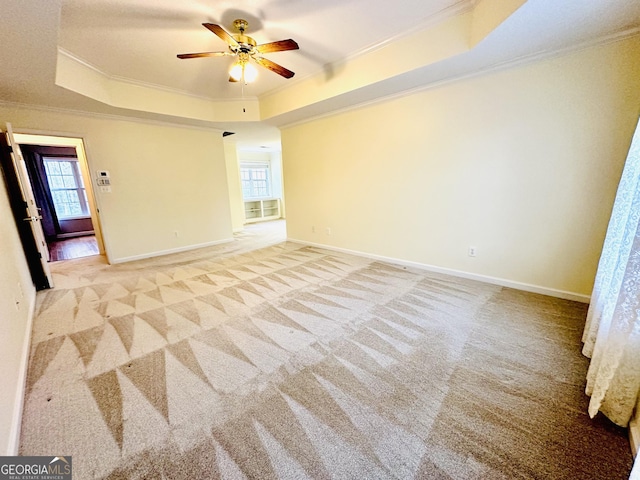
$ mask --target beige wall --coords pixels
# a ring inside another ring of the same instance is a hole
[[[614,195],[639,110],[640,98],[640,38],[585,49],[571,54],[462,81],[283,129],[282,138],[288,238],[458,271],[561,296],[585,298],[590,293]],[[467,256],[468,246],[477,246],[477,258]]]
[[[0,362],[0,380],[2,384],[0,391],[0,455],[16,455],[16,439],[22,396],[24,373],[26,366],[26,353],[28,349],[30,320],[35,302],[35,292],[24,255],[9,203],[4,181],[0,180],[0,247],[2,252],[0,258],[0,351],[2,358]]]
[[[95,170],[110,170],[113,185],[111,194],[96,193],[107,250],[111,261],[118,261],[227,240],[232,236],[224,152],[221,134],[217,132],[17,108],[0,105],[0,124],[11,122],[15,132],[55,133],[84,138],[91,175],[95,178]],[[35,294],[6,194],[4,182],[0,182],[0,329],[0,350],[2,357],[0,364],[0,453],[15,454],[15,443],[22,396],[25,358],[28,348],[31,313],[35,302]]]
[[[232,227],[234,232],[242,231],[244,227],[244,208],[238,158],[237,147],[235,143],[229,142],[225,142],[224,146],[225,152],[226,165],[232,223]]]
[[[273,196],[280,198],[280,210],[281,218],[286,218],[286,204],[284,196],[282,163],[282,156],[281,151],[275,151],[270,154],[271,160],[271,168],[272,180]]]
[[[220,132],[71,114],[0,106],[0,122],[11,121],[14,131],[21,133],[37,131],[61,133],[84,138],[90,171],[94,178],[96,170],[108,170],[111,176],[112,193],[102,193],[96,188],[97,200],[106,248],[110,261],[117,262],[209,244],[230,239],[232,232],[224,148]]]

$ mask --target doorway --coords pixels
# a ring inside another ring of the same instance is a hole
[[[95,199],[82,139],[15,133],[15,139],[22,151],[36,199],[39,204],[42,222],[51,262],[77,258],[105,253],[103,244]]]

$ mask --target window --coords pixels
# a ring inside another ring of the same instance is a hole
[[[271,187],[270,180],[269,165],[265,163],[258,163],[252,164],[246,163],[242,163],[240,167],[243,196],[244,199],[253,198],[260,198],[269,197],[271,194]]]
[[[43,160],[48,182],[51,192],[56,213],[59,219],[66,219],[89,216],[87,197],[77,159],[73,158],[57,157],[44,157]]]

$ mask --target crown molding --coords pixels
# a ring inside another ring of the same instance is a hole
[[[383,103],[433,89],[438,88],[461,81],[474,78],[488,74],[531,64],[541,61],[560,57],[590,48],[601,46],[626,40],[640,35],[640,25],[611,33],[570,46],[558,49],[541,51],[525,55],[501,62],[495,63],[469,73],[454,76],[406,90],[355,104],[349,106],[288,123],[278,124],[271,121],[276,119],[269,119],[269,123],[276,125],[280,128],[288,128],[345,113],[369,106]]]
[[[32,110],[50,113],[66,114],[106,120],[119,121],[126,121],[143,124],[161,126],[166,126],[212,132],[223,132],[225,128],[214,126],[191,125],[187,123],[174,122],[155,119],[150,119],[132,116],[72,109],[35,104],[31,104],[15,102],[11,102],[0,100],[0,107],[14,108],[24,110]],[[82,137],[82,135],[70,135],[66,133],[59,133],[55,134],[49,133],[49,135],[56,136],[71,136]],[[29,133],[20,131],[20,133]]]
[[[180,95],[204,101],[220,103],[230,103],[249,100],[250,101],[257,101],[259,97],[253,96],[231,98],[218,98],[195,94],[187,91],[148,82],[141,81],[121,76],[108,74],[93,64],[81,58],[61,47],[58,47],[58,53],[71,60],[93,71],[108,80],[134,86],[151,89],[173,94]]]
[[[461,81],[492,73],[570,54],[582,50],[625,40],[640,35],[640,26],[622,30],[582,42],[578,44],[559,49],[541,51],[506,61],[493,64],[472,72],[423,85],[335,110],[276,126],[280,128],[288,128],[313,121],[345,113],[350,111],[400,98]],[[136,123],[167,126],[207,131],[223,132],[224,128],[215,126],[197,125],[166,120],[152,119],[120,114],[96,112],[36,104],[13,102],[0,100],[0,105],[9,108],[27,109],[46,112],[59,113],[109,120],[124,120]],[[68,55],[85,66],[103,74],[99,69],[73,56],[67,52],[59,49],[64,55]],[[460,2],[466,7],[475,3],[474,1]],[[271,120],[267,124],[274,124]]]

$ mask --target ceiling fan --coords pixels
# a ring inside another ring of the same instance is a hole
[[[255,68],[250,64],[250,60],[288,79],[294,76],[294,72],[263,57],[262,54],[299,49],[298,43],[291,39],[282,40],[258,45],[254,39],[244,34],[249,22],[243,19],[237,19],[232,23],[239,33],[232,36],[217,24],[205,23],[202,25],[223,40],[228,44],[228,51],[179,54],[176,56],[181,59],[227,56],[237,56],[238,60],[231,70],[229,81],[234,82],[242,80],[246,82],[251,81],[251,76],[255,77]]]

